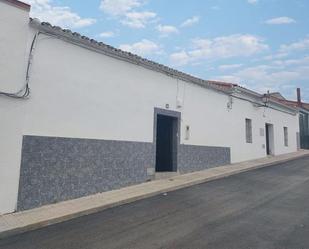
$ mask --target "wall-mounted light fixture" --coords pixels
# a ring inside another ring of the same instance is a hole
[[[232,96],[229,96],[229,100],[227,104],[227,108],[228,110],[232,110],[234,101]]]
[[[264,94],[262,100],[265,105],[265,107],[268,103],[270,99],[270,93],[268,90],[267,94]]]

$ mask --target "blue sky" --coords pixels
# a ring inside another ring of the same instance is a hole
[[[301,87],[304,101],[309,101],[309,0],[303,0],[88,0],[26,0],[32,7],[31,16],[37,17],[42,21],[47,21],[64,28],[69,28],[73,30],[119,48],[132,52],[204,79],[212,79],[236,83],[259,92],[274,91],[279,91],[288,98],[295,99],[296,87]]]

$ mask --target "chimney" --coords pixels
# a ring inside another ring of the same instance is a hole
[[[297,88],[297,101],[299,108],[302,104],[301,95],[301,89],[299,88]]]

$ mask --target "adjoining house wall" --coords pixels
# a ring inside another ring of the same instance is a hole
[[[219,146],[231,148],[231,159],[232,163],[266,157],[266,149],[265,124],[269,123],[274,125],[275,149],[274,154],[278,155],[295,151],[297,150],[297,138],[296,134],[299,130],[298,125],[298,115],[292,115],[268,108],[260,107],[255,107],[252,103],[235,98],[234,97],[231,111],[226,107],[229,100],[228,96],[215,93],[206,89],[203,89],[196,85],[187,84],[185,95],[185,103],[182,117],[184,126],[190,124],[190,140],[183,139],[181,143],[195,145]],[[252,119],[252,134],[253,143],[246,143],[245,118]],[[283,127],[287,126],[289,130],[289,147],[284,147],[284,132]],[[183,134],[185,131],[183,127]]]
[[[18,91],[24,86],[25,82],[26,67],[29,27],[29,8],[23,8],[24,4],[18,5],[18,1],[6,1],[0,0],[0,92],[6,92],[13,93]],[[14,211],[16,207],[17,199],[21,153],[21,147],[23,131],[24,109],[24,102],[18,100],[0,96],[0,174],[0,214]]]
[[[1,154],[12,154],[5,167],[10,166],[11,184],[5,181],[5,189],[0,187],[0,213],[11,212],[16,209],[17,187],[19,182],[18,210],[22,210],[61,200],[73,198],[147,180],[147,169],[154,168],[153,160],[154,112],[155,108],[165,109],[169,105],[169,110],[181,113],[178,165],[179,172],[190,172],[229,163],[253,159],[266,156],[265,135],[261,136],[261,129],[265,129],[265,123],[273,123],[275,133],[275,155],[296,151],[296,133],[299,132],[298,115],[292,115],[266,108],[254,107],[251,103],[234,98],[232,109],[227,108],[229,96],[126,62],[109,57],[69,43],[59,39],[41,34],[37,41],[30,78],[31,96],[29,100],[20,102],[14,100],[0,99],[7,106],[20,106],[15,111],[15,116],[22,120],[17,127],[4,126],[6,134],[15,134],[16,139],[7,136],[7,142],[0,141]],[[245,118],[252,118],[253,130],[253,144],[247,144],[245,134]],[[289,147],[284,146],[283,126],[289,127]],[[36,31],[30,30],[29,41]],[[186,126],[190,126],[189,137],[186,133]],[[21,163],[20,182],[18,175]],[[12,147],[6,147],[6,143],[11,143]]]

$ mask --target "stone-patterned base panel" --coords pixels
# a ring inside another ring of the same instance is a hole
[[[123,187],[144,182],[147,180],[147,168],[154,168],[154,148],[152,143],[132,142],[100,140],[51,137],[29,136],[23,136],[22,157],[17,211],[25,210],[49,204],[93,194]]]
[[[181,144],[179,148],[178,159],[178,171],[181,173],[187,173],[202,170],[219,166],[226,165],[231,163],[231,159],[230,148],[224,147],[213,147],[205,146],[187,145]]]
[[[53,137],[31,136],[23,136],[22,156],[17,211],[27,210],[44,205],[94,194],[144,182],[148,180],[147,169],[151,168],[155,168],[155,149],[153,143],[85,139]],[[184,145],[179,145],[178,158],[178,171],[182,173],[192,172],[230,163],[230,148]]]

